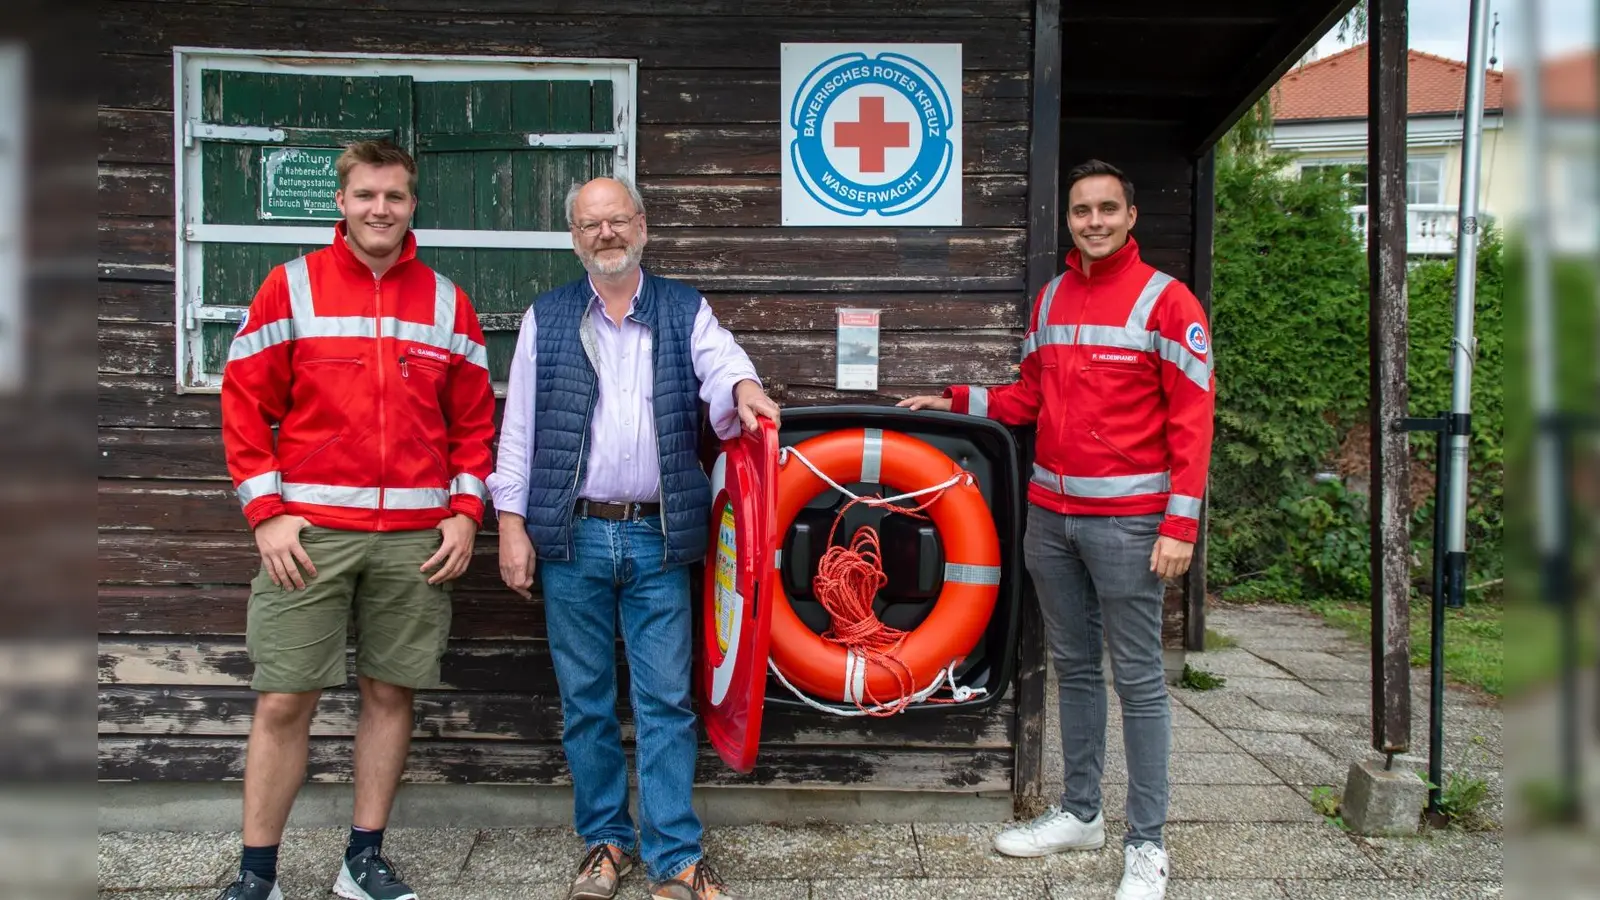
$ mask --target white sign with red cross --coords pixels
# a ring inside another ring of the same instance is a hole
[[[784,43],[782,47],[782,224],[801,226],[958,226],[962,224],[961,44],[802,44]]]

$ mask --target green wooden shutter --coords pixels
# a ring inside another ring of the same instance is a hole
[[[289,148],[306,148],[326,157],[353,140],[387,138],[408,147],[413,143],[412,79],[401,76],[357,77],[276,74],[212,69],[202,72],[200,118],[186,126],[192,141],[199,146],[200,209],[189,211],[188,220],[206,225],[293,228],[320,227],[323,235],[314,243],[205,239],[218,230],[190,228],[189,240],[200,242],[199,271],[189,273],[191,314],[191,375],[196,382],[219,377],[239,318],[268,273],[275,266],[326,245],[338,218],[336,210],[323,216],[286,219],[262,215],[264,153]]]
[[[198,108],[185,112],[186,154],[180,243],[186,361],[180,380],[185,387],[216,387],[239,317],[272,267],[326,245],[338,216],[331,198],[302,197],[304,209],[263,203],[265,154],[300,148],[303,161],[327,163],[336,149],[353,140],[386,137],[414,152],[419,166],[419,208],[414,221],[422,260],[453,279],[470,295],[485,331],[492,380],[504,382],[522,313],[538,293],[583,275],[571,248],[563,202],[570,185],[611,173],[628,151],[613,103],[613,81],[599,72],[594,79],[540,79],[536,68],[522,67],[523,76],[444,81],[428,79],[430,61],[404,63],[406,74],[347,76],[200,68]]]
[[[486,81],[422,82],[415,84],[420,203],[417,228],[562,233],[567,231],[564,203],[570,185],[612,173],[614,154],[609,148],[583,146],[592,134],[596,143],[614,130],[611,81]],[[485,330],[491,379],[505,380],[522,313],[540,292],[582,276],[584,270],[569,246],[558,249],[449,249],[423,246],[418,256],[457,282],[470,296]],[[538,146],[559,135],[570,135],[578,147]]]

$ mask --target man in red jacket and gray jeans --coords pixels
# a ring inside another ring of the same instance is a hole
[[[416,258],[416,239],[408,228],[417,205],[415,161],[388,141],[353,143],[335,163],[341,187],[334,197],[342,214],[329,246],[274,268],[259,289],[230,347],[222,385],[223,440],[228,466],[263,563],[251,586],[246,639],[258,694],[244,774],[243,858],[239,878],[222,892],[222,900],[282,900],[276,872],[280,839],[307,765],[308,733],[321,690],[346,684],[346,629],[354,611],[361,710],[354,746],[355,807],[350,837],[333,891],[350,900],[416,900],[381,852],[384,831],[408,753],[415,689],[437,686],[451,621],[450,585],[468,566],[488,495],[494,406],[484,340],[475,310],[463,290]]]
[[[1048,284],[1037,299],[1022,350],[1020,381],[998,387],[951,386],[940,396],[912,397],[899,404],[916,409],[949,410],[1037,428],[1036,460],[1029,485],[1030,508],[1023,552],[1038,595],[1059,682],[1066,787],[1059,807],[997,836],[994,846],[1003,854],[1028,857],[1103,847],[1106,831],[1100,803],[1108,706],[1101,664],[1102,635],[1107,636],[1116,688],[1121,703],[1129,774],[1124,874],[1116,900],[1160,900],[1165,894],[1169,866],[1161,835],[1167,813],[1171,718],[1160,643],[1165,579],[1181,577],[1190,565],[1206,481],[1213,432],[1214,384],[1206,319],[1200,303],[1183,284],[1143,262],[1130,232],[1137,218],[1132,184],[1115,166],[1093,159],[1068,173],[1068,226],[1076,248],[1066,256],[1066,271]]]

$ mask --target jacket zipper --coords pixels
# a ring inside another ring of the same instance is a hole
[[[379,473],[379,500],[377,514],[380,526],[383,520],[384,501],[384,486],[387,482],[387,472],[386,451],[387,447],[386,424],[386,404],[384,368],[381,364],[376,366],[378,373],[377,397],[378,403],[379,435],[378,445],[380,458]],[[381,275],[374,273],[375,302],[375,339],[381,355],[382,349],[382,310]]]
[[[663,565],[668,560],[670,552],[670,535],[665,478],[667,471],[661,449],[661,434],[656,435],[658,448],[658,481],[660,492],[660,510],[659,515],[663,539]],[[656,344],[653,333],[645,326],[650,335],[651,358],[650,362],[652,383],[654,380],[654,358]],[[654,391],[652,391],[650,408],[646,412],[654,418]]]
[[[1116,454],[1133,467],[1137,467],[1138,463],[1127,454],[1104,438],[1095,430],[1091,429],[1089,433],[1096,440]]]

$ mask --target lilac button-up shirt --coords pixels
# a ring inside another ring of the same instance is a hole
[[[649,329],[632,318],[633,304],[620,325],[610,319],[591,282],[591,307],[598,352],[598,396],[591,426],[586,475],[578,497],[604,502],[655,502],[660,500],[659,459],[652,402],[654,386],[652,339]],[[535,443],[536,351],[536,321],[531,309],[523,318],[511,366],[495,470],[487,481],[496,509],[522,515],[526,513],[528,484]],[[734,437],[741,428],[733,394],[734,385],[746,378],[760,383],[751,361],[729,332],[720,326],[708,303],[702,297],[691,337],[692,366],[701,383],[700,398],[709,404],[711,424],[719,438]]]

